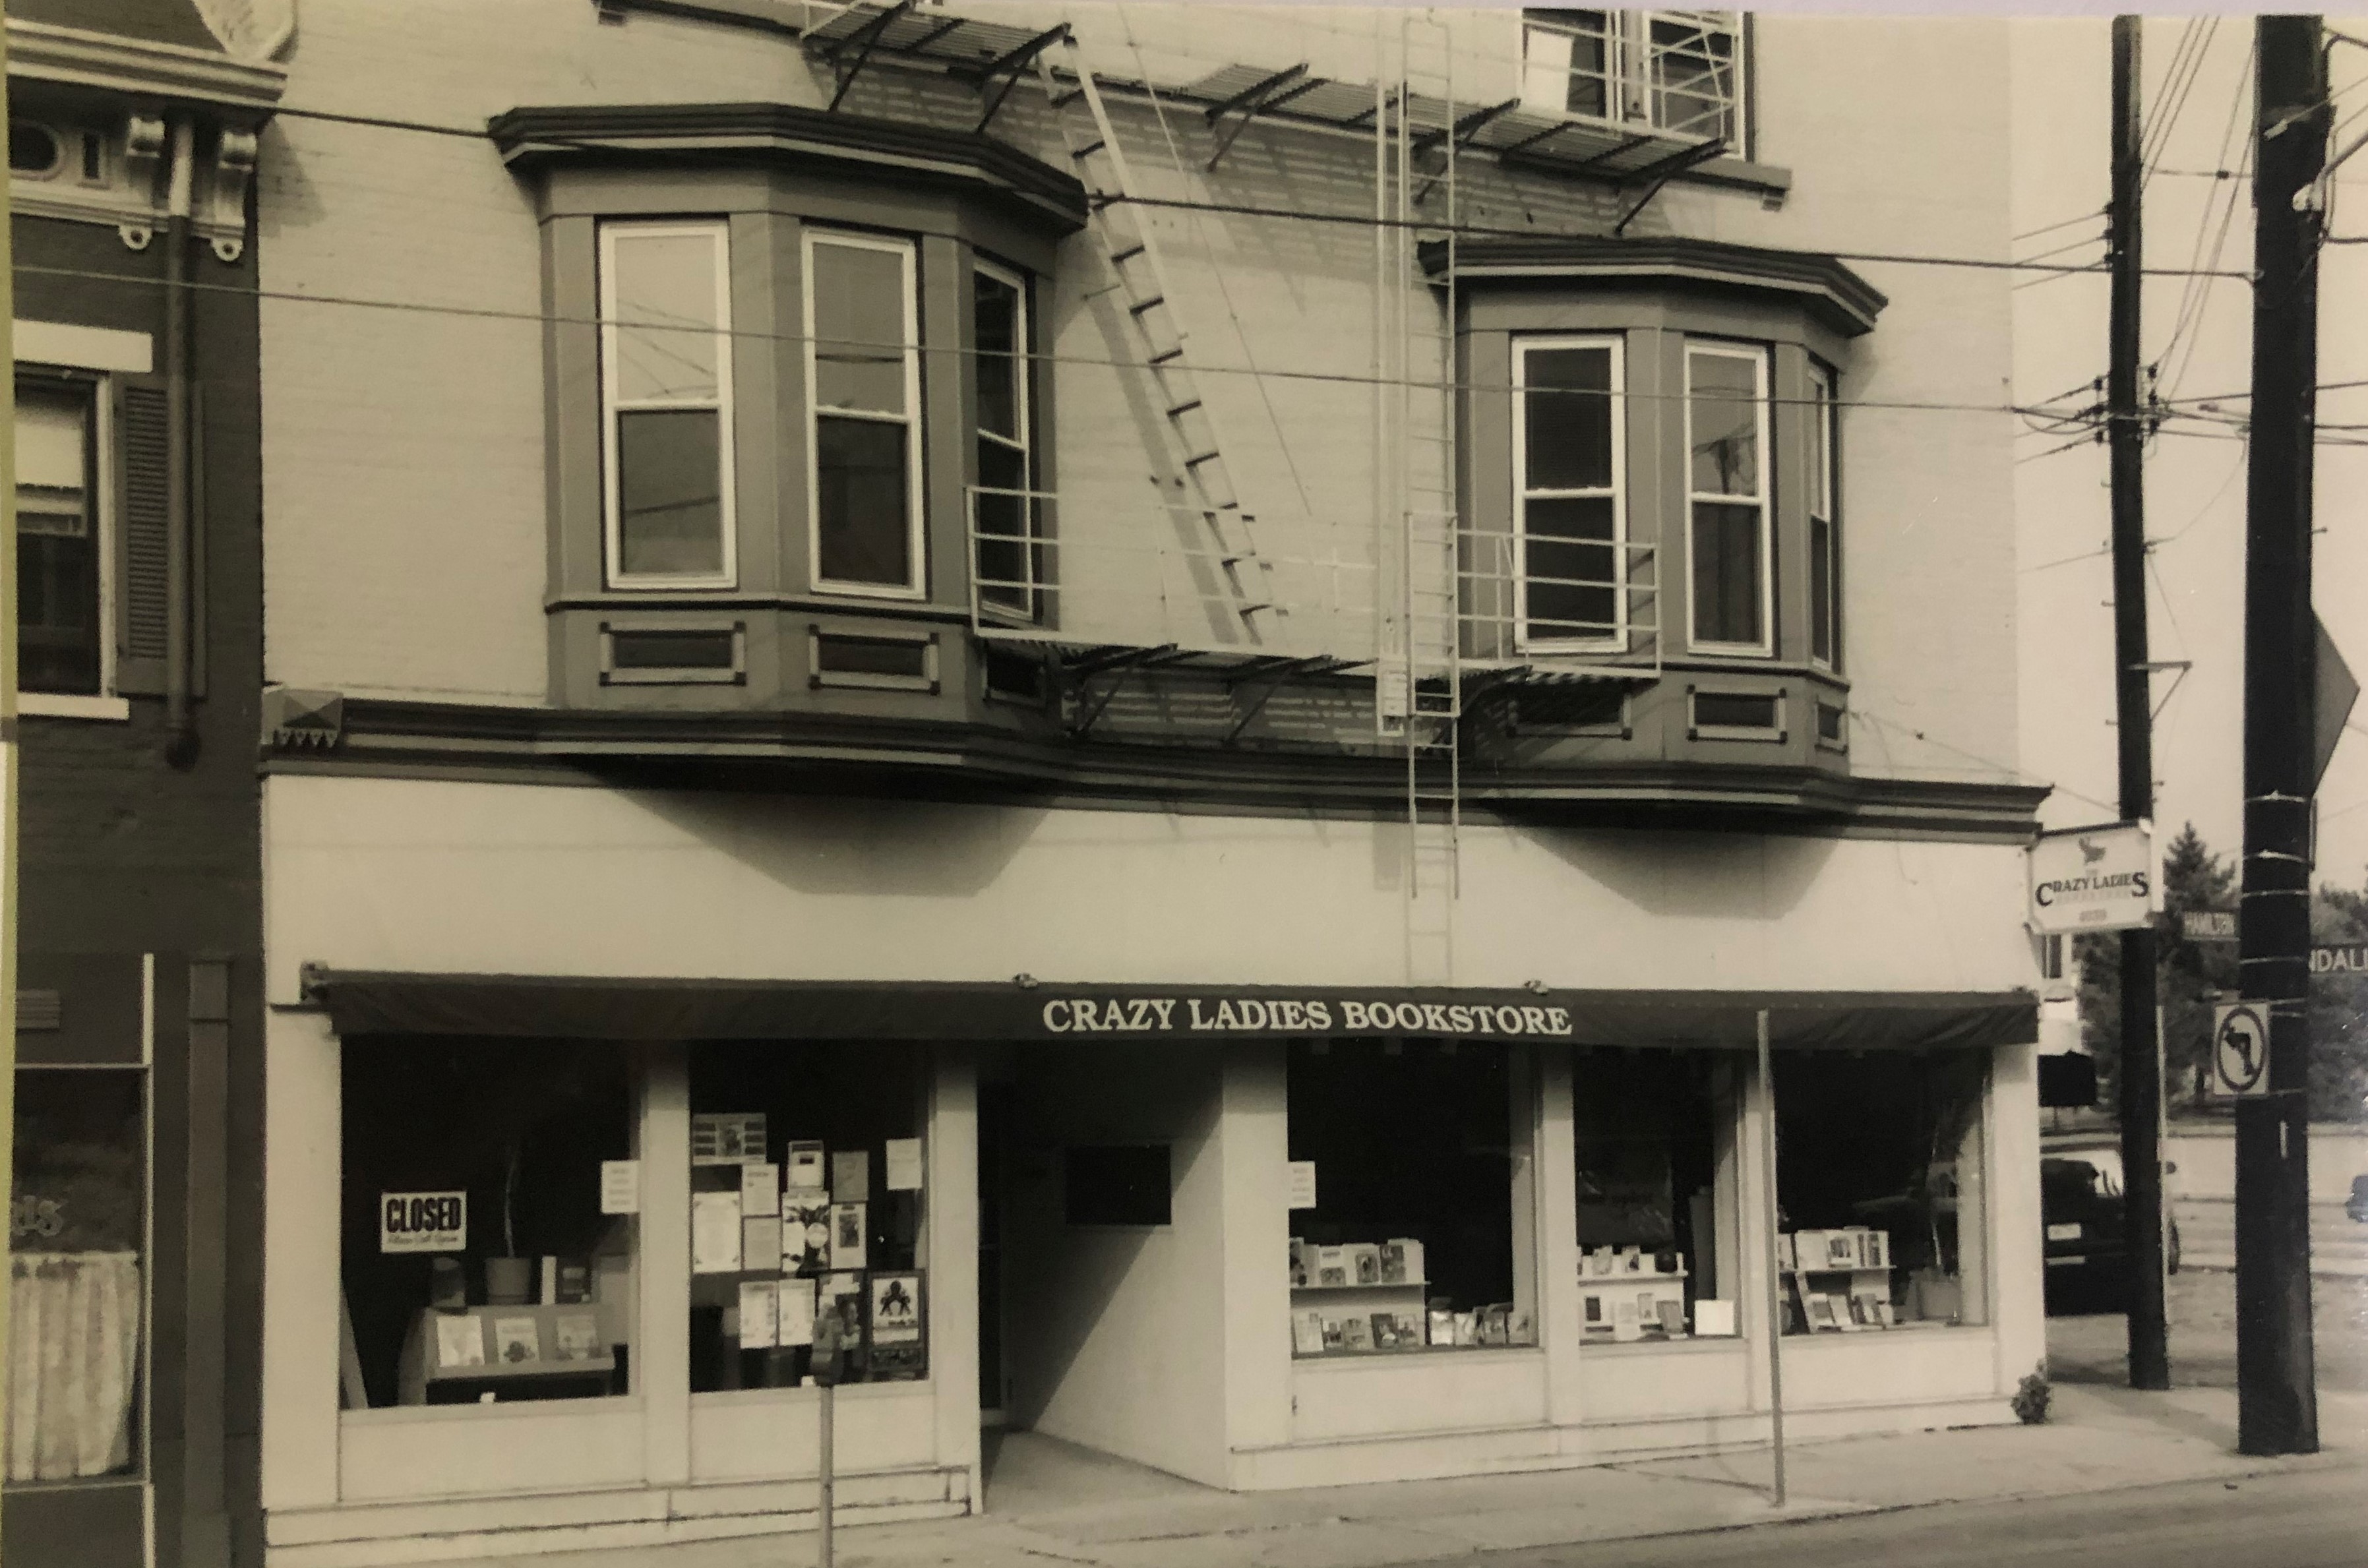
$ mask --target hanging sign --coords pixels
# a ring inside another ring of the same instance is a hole
[[[2136,822],[2043,833],[2030,848],[2030,928],[2044,935],[2144,927],[2163,907],[2162,881],[2150,823]]]
[[[381,1251],[385,1254],[465,1252],[467,1198],[465,1191],[444,1192],[383,1193],[381,1199]]]
[[[2207,1077],[2207,1092],[2214,1097],[2247,1097],[2269,1093],[2269,1003],[2254,1001],[2226,1004],[2215,1006],[2211,1071]]]

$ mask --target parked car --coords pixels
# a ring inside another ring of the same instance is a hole
[[[2345,1207],[2348,1217],[2358,1222],[2368,1222],[2368,1174],[2355,1176]]]
[[[2118,1148],[2102,1146],[2061,1150],[2044,1154],[2041,1162],[2041,1193],[2047,1308],[2049,1312],[2125,1311],[2129,1286],[2129,1246],[2122,1163]],[[2181,1238],[2174,1217],[2166,1227],[2166,1264],[2169,1273],[2179,1272]]]

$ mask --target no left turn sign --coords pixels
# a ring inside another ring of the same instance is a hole
[[[2269,1092],[2269,1006],[2260,1002],[2241,1002],[2215,1006],[2209,1091],[2217,1097],[2238,1097],[2265,1095]]]

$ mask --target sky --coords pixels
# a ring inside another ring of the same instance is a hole
[[[2169,833],[2191,820],[2210,845],[2233,858],[2240,837],[2246,389],[2249,381],[2251,292],[2243,279],[2149,278],[2144,295],[2143,360],[2158,367],[2158,394],[2223,422],[2178,421],[2194,433],[2158,435],[2146,457],[2150,654],[2191,667],[2155,676],[2157,820]],[[2112,820],[2116,795],[2106,450],[2066,431],[2025,427],[2016,441],[2022,769],[2057,786],[2043,814],[2055,827]],[[2143,194],[2145,264],[2147,267],[2248,269],[2253,244],[2248,163],[2236,180],[2250,133],[2252,18],[2243,15],[2150,19],[2141,43],[2144,114],[2159,147]],[[2110,170],[2109,23],[2088,17],[2018,21],[2013,50],[2016,257],[2073,263],[2100,260]],[[2319,616],[2354,673],[2368,677],[2368,446],[2328,445],[2328,439],[2368,439],[2368,385],[2321,393],[2316,473],[2314,594]],[[2016,402],[2073,411],[2098,401],[2086,385],[2106,369],[2108,284],[2102,275],[2032,276],[2016,288]],[[2362,704],[2319,786],[2318,879],[2355,887],[2368,881],[2368,704]],[[2367,245],[2328,247],[2321,263],[2319,382],[2368,381]],[[2368,47],[2341,44],[2331,60],[2338,149],[2368,128]],[[2368,152],[2340,173],[2330,233],[2368,237]],[[2328,21],[2368,40],[2368,17]],[[2356,438],[2329,427],[2363,426]]]

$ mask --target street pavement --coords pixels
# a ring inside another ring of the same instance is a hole
[[[2183,1199],[2175,1200],[2171,1208],[2180,1233],[2183,1266],[2203,1268],[2234,1268],[2235,1244],[2235,1205],[2228,1200]],[[2312,1267],[2315,1273],[2368,1277],[2368,1224],[2349,1219],[2341,1204],[2313,1204],[2311,1210]]]
[[[2176,1568],[2206,1557],[2166,1555],[2141,1526],[2170,1498],[2216,1500],[2222,1511],[2257,1513],[2247,1490],[2297,1478],[2271,1497],[2306,1498],[2247,1530],[2224,1523],[2214,1563],[2276,1568],[2368,1562],[2343,1533],[2345,1496],[2354,1531],[2368,1516],[2368,1394],[2332,1392],[2321,1396],[2322,1453],[2276,1460],[2237,1455],[2234,1392],[2195,1386],[2145,1395],[2105,1382],[2059,1384],[2051,1421],[1796,1445],[1788,1454],[1789,1503],[1770,1506],[1765,1449],[1554,1471],[1260,1494],[1224,1494],[1025,1433],[1003,1437],[991,1462],[985,1517],[843,1528],[836,1540],[841,1568],[1381,1568],[1440,1562],[1531,1564],[1767,1561],[1846,1563],[2030,1561],[2096,1568],[2124,1562]],[[793,1568],[817,1561],[814,1536],[690,1540],[653,1547],[477,1561],[507,1568]],[[2086,1540],[2092,1554],[2055,1555],[2063,1541]],[[2157,1546],[2115,1557],[2120,1542],[2143,1540]],[[2250,1552],[2276,1534],[2280,1556]]]

